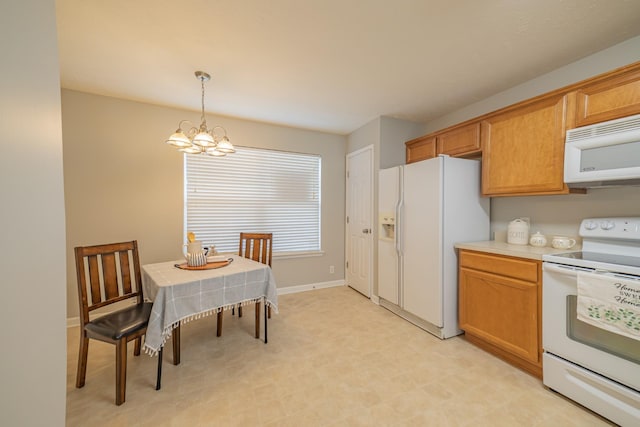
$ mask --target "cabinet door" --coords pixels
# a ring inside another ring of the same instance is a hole
[[[633,115],[640,114],[640,70],[631,70],[621,75],[578,89],[576,104],[577,109],[576,118],[576,126],[582,126]]]
[[[480,136],[480,123],[474,123],[439,134],[436,138],[436,146],[438,154],[446,154],[452,156],[466,156],[481,153]]]
[[[538,313],[538,299],[537,284],[460,267],[459,288],[459,318],[460,328],[469,333],[512,354],[535,364],[539,364]]]
[[[564,143],[566,127],[568,96],[552,97],[500,114],[488,118],[482,121],[481,139],[483,152],[482,165],[482,194],[488,196],[524,195],[531,194],[567,194],[568,190],[564,183]]]
[[[406,142],[406,162],[407,164],[436,157],[436,138],[433,136],[429,136],[425,137],[422,137]]]

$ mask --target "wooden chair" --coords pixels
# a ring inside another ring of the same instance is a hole
[[[145,334],[153,304],[143,302],[143,294],[137,241],[126,242],[75,248],[75,253],[81,328],[78,365],[77,370],[76,387],[81,389],[85,385],[89,339],[94,339],[113,344],[116,348],[116,406],[125,402],[127,357],[127,343],[135,339],[134,355],[139,356],[141,348],[141,337]],[[90,312],[105,307],[119,302],[121,308],[90,320]],[[160,373],[163,353],[159,352],[158,373]],[[135,305],[126,305],[132,301],[135,301]]]
[[[265,264],[271,267],[272,257],[272,233],[247,233],[241,232],[240,237],[238,254],[243,257]],[[255,338],[259,338],[260,328],[260,302],[256,300],[255,307]],[[222,326],[223,312],[217,313],[217,337],[221,336],[222,330]],[[238,305],[238,316],[242,317],[242,307]],[[270,306],[267,310],[269,319],[271,316]]]

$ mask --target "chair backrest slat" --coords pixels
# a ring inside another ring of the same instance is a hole
[[[119,292],[117,280],[118,276],[116,266],[115,257],[115,253],[106,253],[102,255],[102,264],[104,285],[105,297],[106,300],[109,300],[119,296]]]
[[[89,256],[88,259],[89,275],[91,294],[91,304],[102,302],[102,298],[100,286],[100,279],[98,263],[98,259],[97,255],[93,256]]]
[[[133,292],[132,291],[131,274],[130,270],[129,261],[128,251],[120,251],[119,254],[121,274],[122,283],[123,291],[125,294]]]

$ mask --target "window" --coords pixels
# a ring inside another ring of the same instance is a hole
[[[201,155],[185,155],[185,234],[190,231],[207,246],[213,243],[219,252],[237,252],[240,232],[258,232],[273,233],[273,255],[296,254],[320,251],[320,156],[260,149],[236,147],[236,153],[220,158]]]

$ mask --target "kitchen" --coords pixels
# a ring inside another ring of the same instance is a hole
[[[627,327],[637,331],[635,293],[640,292],[638,283],[640,244],[640,217],[620,218],[588,218],[579,222],[583,251],[561,255],[578,243],[578,234],[548,236],[549,243],[556,251],[546,250],[547,239],[540,231],[530,237],[530,217],[510,221],[506,239],[494,231],[494,240],[481,242],[477,233],[489,235],[486,207],[476,195],[465,194],[459,187],[481,187],[484,195],[505,196],[525,194],[587,193],[588,189],[635,186],[640,182],[640,118],[635,107],[627,110],[626,99],[617,98],[607,107],[598,104],[598,98],[611,89],[611,83],[636,85],[637,78],[626,78],[635,65],[604,76],[588,80],[432,134],[407,142],[407,166],[380,171],[379,286],[380,304],[442,339],[460,332],[452,328],[458,320],[467,340],[542,379],[545,385],[570,397],[621,425],[633,425],[640,421],[640,401],[637,362],[637,332],[607,328],[608,322],[621,322],[623,312]],[[478,161],[461,159],[447,167],[448,157],[434,157],[438,153],[447,154],[453,134],[463,141],[452,148],[465,147],[472,157],[482,147],[482,182],[477,169],[471,177],[460,166],[471,166]],[[556,168],[550,153],[541,158],[546,168],[539,167],[541,146],[564,147],[564,160]],[[456,281],[452,247],[458,248],[458,276]],[[609,310],[606,318],[599,312],[609,305],[608,301],[623,301]],[[548,107],[553,112],[538,121],[535,116]],[[579,115],[573,121],[574,95],[578,100]],[[582,317],[598,319],[594,326],[587,326]],[[600,297],[605,288],[612,293],[610,299]],[[616,102],[623,102],[618,115],[614,112]],[[546,133],[553,122],[560,130]],[[510,157],[499,157],[504,145]],[[460,216],[459,211],[471,213],[470,217]],[[414,220],[421,213],[429,213],[420,220]],[[605,336],[601,327],[614,332]],[[422,259],[424,253],[439,254]],[[589,314],[581,312],[590,303]],[[564,123],[569,124],[565,140]],[[444,191],[444,198],[432,187]],[[618,296],[613,288],[623,289]],[[591,111],[598,111],[599,121]]]
[[[552,196],[548,197],[520,197],[508,199],[492,199],[492,226],[496,233],[506,229],[508,222],[517,217],[529,216],[534,226],[549,234],[557,233],[575,235],[579,221],[586,216],[634,215],[637,198],[637,189],[631,188],[594,190],[584,195]],[[632,41],[575,66],[569,71],[565,70],[571,77],[558,73],[554,82],[534,82],[513,92],[488,100],[484,106],[475,106],[476,109],[487,111],[551,89],[601,72],[636,61],[637,40]],[[184,111],[175,110],[167,111],[154,107],[148,109],[136,104],[140,116],[128,122],[121,118],[115,121],[116,125],[123,124],[123,129],[133,130],[141,127],[152,130],[149,135],[144,131],[132,134],[132,140],[147,141],[144,150],[150,157],[146,160],[157,163],[158,169],[168,170],[171,176],[175,176],[181,162],[169,159],[168,155],[158,154],[158,141],[165,137],[167,123],[173,125],[176,119],[184,115]],[[385,125],[395,121],[382,118],[374,120],[371,124],[347,137],[325,136],[328,140],[332,141],[326,149],[336,158],[344,159],[345,149],[337,147],[346,139],[348,146],[346,152],[350,152],[358,148],[360,141],[359,137],[372,126],[377,128],[374,138],[368,140],[380,145],[380,166],[384,167],[384,162],[392,162],[394,157],[404,157],[403,143],[411,137],[396,141],[385,139]],[[99,101],[103,108],[104,115],[114,117],[114,110],[121,106],[134,109],[130,104],[112,99],[106,100],[96,96],[86,95],[71,91],[64,91],[63,96],[68,100],[74,97],[84,99],[83,103],[76,104],[69,103],[64,107],[79,110],[84,106],[90,106]],[[158,173],[152,173],[141,179],[141,185],[159,182],[171,190],[162,195],[167,203],[177,204],[176,196],[180,190],[176,180]],[[150,239],[146,249],[150,258],[167,256],[160,252],[158,242],[147,235],[144,237]],[[459,112],[464,118],[457,117],[449,118],[449,124],[437,123],[430,124],[433,130],[441,128],[480,113],[468,111]],[[50,261],[51,270],[60,272],[60,266],[66,265],[66,255]],[[329,213],[330,222],[326,225],[340,228],[342,223],[341,214],[334,217]],[[325,138],[311,132],[299,131],[292,139],[298,137]],[[171,228],[178,231],[167,239],[174,242],[181,242],[180,225]],[[143,225],[146,218],[153,217],[152,212],[145,211],[138,220],[138,225]],[[337,243],[332,239],[332,251],[340,253],[342,244],[339,237]],[[54,299],[64,312],[64,295],[56,295]],[[275,272],[281,277],[286,277],[289,265],[282,264],[282,272]],[[331,280],[331,276],[324,275],[312,280],[322,282]],[[59,233],[45,232],[44,237],[54,237],[60,241]],[[150,111],[159,112],[160,116],[147,121]],[[31,224],[41,224],[42,218],[28,218]],[[42,243],[39,239],[37,242],[27,241],[29,247],[38,247]],[[289,283],[304,283],[300,277],[293,277]],[[91,122],[87,120],[85,132],[91,129]],[[23,295],[18,293],[14,299],[22,301]],[[340,266],[340,256],[337,256],[334,265]],[[52,309],[47,304],[43,309],[47,312]],[[52,348],[58,348],[60,343],[54,342]],[[257,126],[253,124],[246,124],[246,128]],[[56,177],[60,170],[51,174]],[[247,129],[245,135],[252,136]],[[241,121],[229,120],[235,124]],[[274,130],[266,127],[260,130]],[[391,156],[385,154],[393,150]],[[80,115],[79,122],[85,119]],[[171,218],[171,222],[180,223]],[[333,165],[340,165],[337,160]],[[338,191],[338,198],[343,194]],[[52,205],[59,207],[59,202]],[[74,304],[66,303],[72,308]],[[70,221],[77,219],[71,216]],[[46,244],[43,249],[50,248]],[[335,277],[339,277],[340,269]],[[17,313],[15,318],[21,318]],[[93,124],[100,125],[99,121]],[[66,312],[62,315],[66,318]]]

